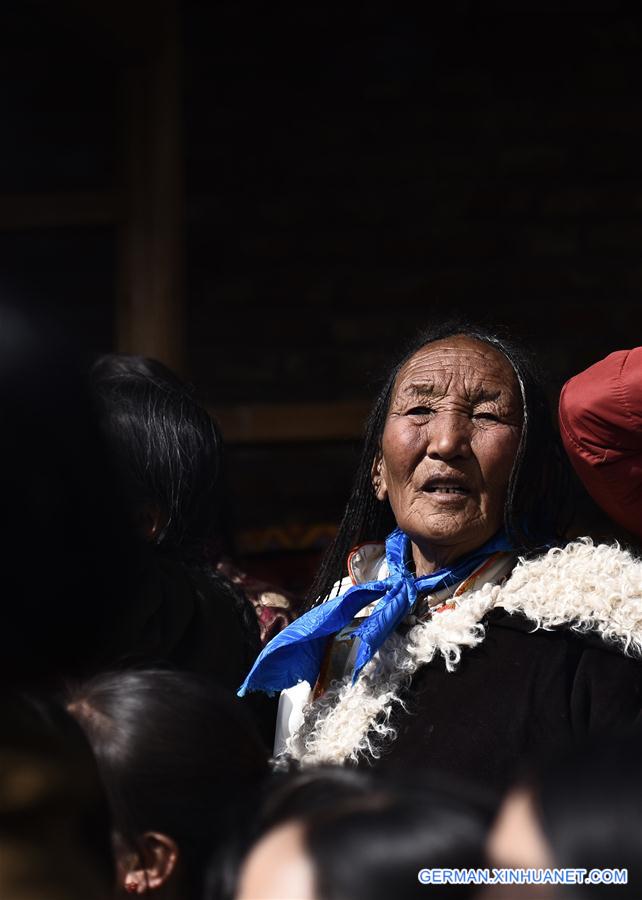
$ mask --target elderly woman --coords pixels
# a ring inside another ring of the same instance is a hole
[[[589,732],[622,726],[638,717],[642,692],[642,666],[632,656],[642,651],[642,566],[621,549],[582,541],[559,547],[565,491],[565,470],[542,390],[523,352],[489,334],[468,328],[448,327],[423,336],[391,373],[370,418],[363,458],[341,527],[317,578],[316,595],[324,600],[284,631],[264,650],[240,690],[282,690],[276,748],[304,764],[368,760],[389,766],[430,765],[500,785],[510,778],[522,757],[569,746]],[[347,558],[347,579],[340,561],[356,545]]]

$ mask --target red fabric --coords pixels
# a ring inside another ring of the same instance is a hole
[[[632,350],[615,352],[568,381],[561,392],[559,408],[560,431],[564,445],[572,464],[591,496],[613,520],[642,539],[642,346]]]

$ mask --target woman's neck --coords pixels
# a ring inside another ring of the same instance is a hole
[[[432,544],[428,545],[420,545],[411,540],[411,552],[416,577],[428,576],[442,569],[450,566],[458,560],[470,553],[474,548],[460,545],[444,546]]]

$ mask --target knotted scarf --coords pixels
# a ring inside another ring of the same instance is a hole
[[[462,559],[429,575],[417,577],[407,568],[411,555],[410,538],[398,528],[386,538],[386,556],[389,572],[388,577],[351,587],[340,596],[313,608],[292,623],[269,642],[260,654],[238,692],[239,697],[255,690],[273,694],[305,680],[313,686],[318,677],[328,638],[350,624],[360,610],[378,599],[377,606],[349,636],[361,640],[353,671],[353,682],[387,638],[412,610],[419,595],[455,585],[461,582],[494,553],[513,549],[505,533],[501,530],[488,542]]]

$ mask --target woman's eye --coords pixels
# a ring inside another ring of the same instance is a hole
[[[432,408],[425,406],[416,406],[411,408],[406,411],[406,415],[427,415],[433,412]]]
[[[481,419],[481,420],[497,422],[499,421],[499,417],[497,414],[489,412],[480,412],[478,413],[474,413],[473,416],[474,419]]]

